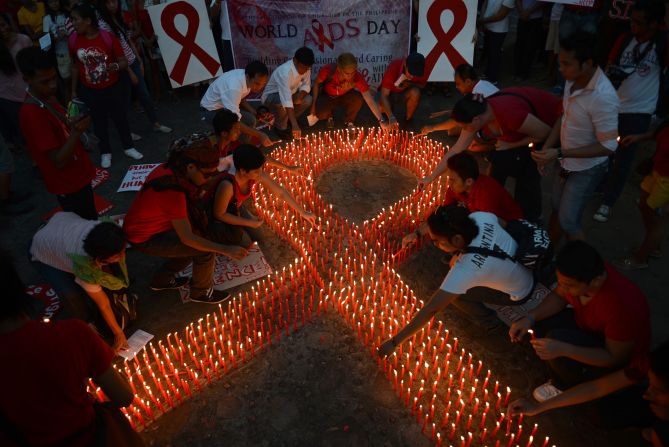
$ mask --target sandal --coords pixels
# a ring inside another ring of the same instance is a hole
[[[646,269],[648,267],[648,263],[644,262],[639,262],[633,257],[629,257],[618,260],[613,261],[613,264],[620,269],[629,271],[636,270]]]

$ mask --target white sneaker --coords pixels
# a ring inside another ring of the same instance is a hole
[[[596,222],[604,223],[608,221],[609,220],[610,212],[610,207],[606,205],[601,205],[593,216],[593,220],[598,221]]]
[[[142,159],[143,158],[143,154],[139,152],[134,148],[129,148],[131,149],[124,150],[124,152],[127,156],[136,160]]]
[[[537,402],[543,402],[552,398],[562,393],[562,391],[557,388],[549,381],[545,383],[534,389],[533,396]]]
[[[112,154],[102,154],[101,157],[101,167],[105,169],[109,168],[111,165]]]
[[[171,133],[173,129],[163,125],[159,125],[154,127],[154,131],[155,131],[163,133]]]
[[[131,138],[133,142],[134,142],[138,141],[142,139],[142,136],[139,135],[131,132]]]

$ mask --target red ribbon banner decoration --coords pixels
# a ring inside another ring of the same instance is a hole
[[[452,66],[456,67],[467,62],[464,58],[452,44],[452,40],[460,33],[466,24],[467,14],[467,7],[462,0],[435,0],[427,11],[427,22],[437,42],[426,58],[425,72],[429,76],[437,61],[442,54],[445,54]],[[441,15],[445,10],[450,10],[453,14],[454,19],[451,27],[445,32],[441,24]]]
[[[178,84],[183,84],[187,69],[190,62],[191,56],[195,56],[209,72],[212,76],[216,74],[220,67],[220,63],[196,43],[196,39],[199,25],[199,16],[197,10],[191,5],[184,1],[177,2],[168,4],[164,9],[161,15],[161,24],[166,34],[176,42],[182,46],[182,50],[169,76]],[[187,29],[185,35],[181,34],[177,29],[175,25],[175,18],[179,15],[184,15],[187,20]]]
[[[318,39],[318,47],[321,53],[324,51],[324,47],[326,44],[329,48],[334,49],[334,45],[331,39],[326,36],[323,24],[317,19],[312,19],[312,29]]]

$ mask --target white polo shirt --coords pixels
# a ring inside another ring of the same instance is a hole
[[[488,0],[484,7],[483,13],[481,15],[482,18],[487,18],[495,15],[499,11],[502,6],[506,6],[507,8],[514,9],[515,7],[515,0]],[[497,33],[507,33],[509,29],[510,12],[505,18],[499,21],[485,24],[484,27],[489,31]]]
[[[245,73],[245,69],[236,69],[224,73],[213,82],[209,86],[200,103],[201,107],[209,111],[213,111],[225,108],[237,114],[241,120],[240,103],[251,91],[247,85]]]
[[[571,92],[573,81],[566,82],[563,98],[563,114],[561,130],[561,144],[563,148],[568,149],[578,148],[599,142],[603,146],[613,152],[617,149],[618,123],[618,116],[620,108],[620,104],[616,90],[601,69],[597,68],[595,73],[585,88]],[[607,161],[607,156],[586,158],[564,158],[561,162],[562,167],[569,171],[584,171]]]
[[[636,38],[632,38],[630,42],[621,54],[620,64],[627,72],[627,67],[632,70],[631,74],[623,81],[617,91],[621,104],[619,113],[632,113],[651,114],[655,111],[659,94],[661,63],[658,59],[654,41],[650,41],[640,44],[638,50],[640,54],[646,53],[642,60],[635,64],[634,59],[634,48],[639,43]]]
[[[278,93],[281,101],[281,105],[286,108],[293,108],[292,95],[301,90],[309,93],[311,88],[311,68],[301,75],[298,72],[292,59],[290,59],[278,67],[273,71],[261,97],[263,104],[269,95],[274,93]]]

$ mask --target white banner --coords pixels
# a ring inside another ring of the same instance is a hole
[[[569,5],[574,5],[588,7],[592,7],[594,4],[595,0],[541,0],[553,3],[559,3]]]
[[[148,11],[153,27],[158,38],[158,42],[169,78],[173,88],[191,84],[219,76],[222,70],[210,26],[205,0],[179,0],[148,7]]]
[[[350,52],[357,57],[359,70],[372,87],[380,84],[386,67],[391,60],[404,57],[408,54],[410,37],[411,0],[227,0],[235,64],[236,68],[243,68],[251,61],[260,60],[272,70],[294,56],[294,51],[303,46],[311,48],[315,54],[313,77],[323,65],[334,63],[339,53]]]
[[[141,189],[147,177],[160,163],[152,164],[131,165],[125,175],[117,192],[138,191]]]
[[[420,0],[418,12],[418,52],[426,57],[426,72],[430,73],[428,81],[432,82],[453,81],[454,68],[465,63],[472,64],[474,51],[474,37],[476,33],[477,0]]]

